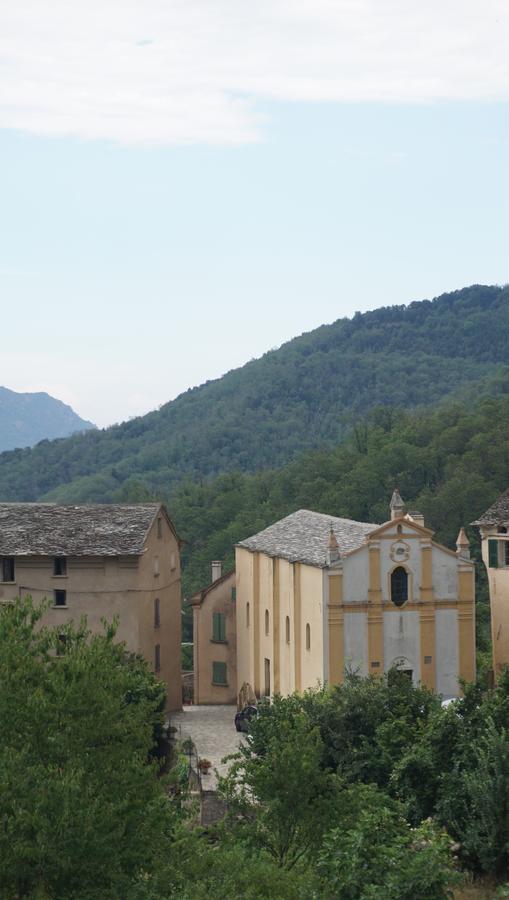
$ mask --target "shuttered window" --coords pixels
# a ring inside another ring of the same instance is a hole
[[[226,663],[222,662],[213,662],[212,667],[212,680],[214,684],[221,685],[227,685],[227,667]]]
[[[226,642],[226,628],[225,615],[221,613],[213,613],[213,640],[217,642]]]
[[[494,539],[490,539],[488,542],[489,568],[496,568],[499,566],[498,549],[498,541]]]

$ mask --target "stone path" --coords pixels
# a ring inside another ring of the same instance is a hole
[[[216,706],[185,706],[182,711],[170,714],[170,724],[178,729],[177,737],[184,739],[190,736],[196,747],[199,757],[209,759],[212,765],[208,775],[202,775],[202,788],[207,791],[215,790],[217,779],[213,770],[217,768],[220,775],[226,774],[228,766],[221,763],[222,758],[237,751],[243,735],[235,731],[234,720],[236,705],[218,705]]]

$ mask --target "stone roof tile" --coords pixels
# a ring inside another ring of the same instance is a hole
[[[474,525],[509,525],[509,488],[492,504],[492,506],[475,521],[470,524]]]
[[[327,515],[307,510],[298,510],[260,532],[238,543],[237,546],[252,551],[262,552],[272,557],[279,557],[292,562],[299,562],[318,567],[327,567],[326,555],[331,526],[341,554],[354,550],[363,544],[368,534],[380,526],[376,524],[361,522]]]
[[[148,530],[161,506],[159,503],[134,505],[100,505],[66,506],[47,503],[0,503],[0,555],[9,556],[41,555],[86,556],[105,556],[138,555],[142,553]]]

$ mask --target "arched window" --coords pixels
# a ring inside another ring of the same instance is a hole
[[[401,524],[398,524],[397,529],[397,533],[400,534],[402,533],[403,529]]]
[[[250,606],[249,602],[247,602],[246,607],[246,627],[249,627],[250,625]]]
[[[310,626],[308,623],[306,626],[306,650],[310,650],[311,643]]]
[[[265,634],[268,635],[269,633],[269,612],[267,609],[265,612]]]
[[[286,618],[286,643],[290,643],[290,620],[288,616]]]
[[[400,566],[395,568],[391,574],[391,600],[398,607],[403,605],[408,599],[408,574],[404,567]]]

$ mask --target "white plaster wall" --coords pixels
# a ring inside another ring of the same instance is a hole
[[[435,597],[439,599],[456,599],[458,595],[458,562],[456,557],[446,553],[438,547],[434,546],[432,554],[432,578]]]
[[[383,602],[391,603],[390,594],[390,581],[389,574],[398,563],[393,560],[390,555],[391,546],[396,541],[404,541],[409,548],[409,558],[400,564],[412,574],[409,580],[409,601],[419,600],[419,590],[421,582],[421,544],[419,539],[412,537],[405,539],[405,535],[394,534],[384,535],[380,542],[381,577]]]
[[[367,617],[365,613],[344,613],[344,660],[345,670],[350,669],[366,676],[368,667]]]
[[[420,636],[419,613],[415,611],[391,611],[384,612],[384,670],[387,671],[402,658],[408,661],[408,666],[413,672],[413,683],[417,684],[420,680]]]
[[[369,577],[369,568],[368,549],[366,547],[353,554],[353,555],[344,559],[343,566],[343,602],[366,602],[368,597]]]
[[[436,692],[443,695],[444,699],[459,696],[459,685],[458,681],[459,665],[458,650],[459,642],[457,609],[437,610],[435,614],[435,634],[436,638],[435,655]]]

